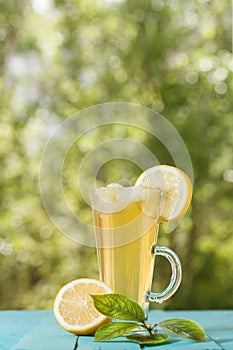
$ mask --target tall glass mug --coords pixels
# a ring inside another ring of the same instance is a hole
[[[177,255],[169,248],[156,246],[159,226],[159,219],[161,203],[161,191],[157,188],[129,187],[104,187],[91,191],[91,200],[93,212],[98,260],[100,280],[104,282],[111,288],[113,292],[125,295],[138,302],[143,308],[147,316],[149,302],[162,302],[172,296],[180,285],[182,274],[180,261]],[[151,288],[154,269],[154,261],[156,255],[161,255],[168,259],[171,266],[171,275],[170,282],[165,290],[159,293],[155,293],[151,292]]]

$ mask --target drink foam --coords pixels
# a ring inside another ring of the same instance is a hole
[[[147,201],[149,196],[149,189],[140,187],[124,187],[119,184],[112,183],[106,186],[108,187],[102,187],[97,189],[91,193],[92,207],[98,211],[107,213],[116,212],[124,209],[130,202],[141,201]],[[153,189],[153,191],[160,191],[157,189]]]

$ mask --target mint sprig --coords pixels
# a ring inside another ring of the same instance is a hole
[[[190,320],[178,318],[173,318],[165,320],[153,325],[150,325],[145,318],[145,314],[142,308],[138,303],[127,297],[119,294],[105,294],[103,295],[91,295],[95,307],[99,312],[108,317],[115,320],[111,323],[100,327],[96,332],[95,337],[95,341],[102,341],[114,339],[114,338],[125,335],[128,340],[136,342],[143,345],[153,345],[160,344],[167,341],[170,336],[166,333],[160,333],[159,328],[163,329],[182,337],[201,342],[206,341],[205,337],[206,337],[204,329],[196,322]],[[139,332],[130,334],[126,334],[137,328],[138,328],[147,332]]]

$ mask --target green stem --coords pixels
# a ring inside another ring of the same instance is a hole
[[[150,335],[152,335],[152,331],[154,327],[154,325],[152,328],[150,324],[147,324],[144,320],[143,324],[143,328],[144,328],[148,331]]]
[[[156,327],[157,329],[157,324],[154,324],[151,330],[155,329]]]

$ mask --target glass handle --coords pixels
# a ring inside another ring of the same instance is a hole
[[[159,293],[157,293],[149,292],[148,295],[149,301],[161,303],[171,297],[176,291],[180,285],[182,277],[182,269],[180,260],[176,253],[170,249],[166,247],[161,247],[154,245],[152,247],[152,253],[154,256],[159,255],[164,256],[169,262],[171,266],[171,272],[172,270],[170,281],[166,289]]]

